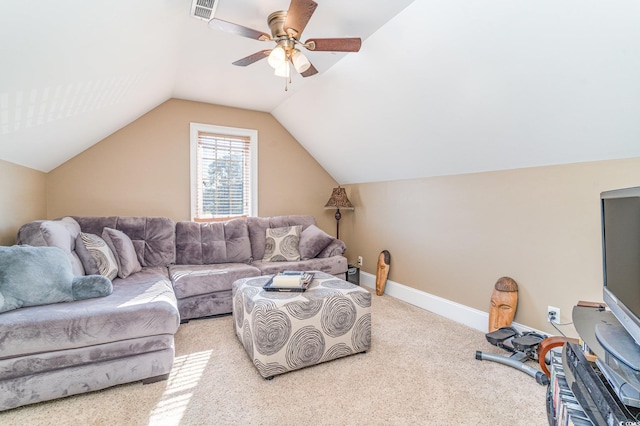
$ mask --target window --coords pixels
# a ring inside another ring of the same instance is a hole
[[[255,130],[191,123],[190,128],[191,174],[191,219],[211,219],[238,216],[257,216],[257,131]]]

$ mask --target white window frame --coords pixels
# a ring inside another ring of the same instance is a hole
[[[251,193],[249,211],[249,216],[257,216],[258,208],[258,130],[230,127],[198,123],[190,123],[190,197],[191,207],[190,212],[192,221],[197,217],[197,170],[198,166],[197,161],[197,152],[198,136],[199,132],[246,137],[250,138],[250,154],[251,158],[250,173],[250,189]]]

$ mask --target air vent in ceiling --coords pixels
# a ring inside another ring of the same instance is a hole
[[[214,16],[215,10],[217,7],[217,0],[192,0],[191,11],[191,16],[202,20],[209,21]]]

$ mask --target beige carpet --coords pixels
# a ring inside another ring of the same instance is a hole
[[[353,425],[546,425],[545,388],[521,371],[499,364],[475,359],[475,350],[508,354],[487,343],[482,333],[390,297],[373,295],[372,312],[372,349],[365,354],[355,355],[282,375],[268,382],[260,377],[233,333],[231,317],[197,320],[181,326],[176,336],[176,359],[170,380],[149,385],[137,383],[24,407],[0,413],[0,425]]]

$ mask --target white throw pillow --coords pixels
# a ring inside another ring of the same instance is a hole
[[[297,261],[301,259],[299,248],[300,234],[302,229],[302,225],[297,225],[278,228],[267,228],[266,233],[265,252],[262,260],[271,262],[286,261]]]

